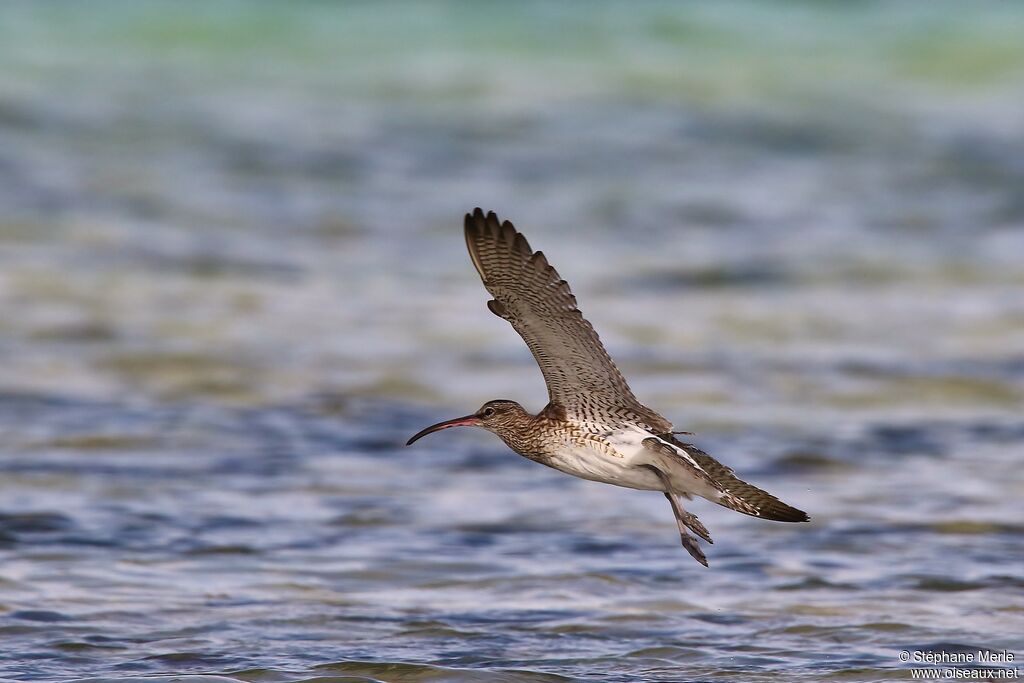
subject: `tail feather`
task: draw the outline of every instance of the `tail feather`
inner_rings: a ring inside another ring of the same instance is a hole
[[[717,502],[726,507],[748,515],[770,520],[789,522],[805,522],[810,520],[805,512],[788,505],[772,495],[736,477],[734,471],[693,445],[680,442],[669,433],[659,437],[684,449],[698,464],[706,472],[721,485],[724,493]]]

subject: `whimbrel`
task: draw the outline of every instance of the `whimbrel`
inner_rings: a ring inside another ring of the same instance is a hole
[[[808,515],[737,477],[732,470],[693,445],[677,440],[672,423],[637,400],[592,327],[581,313],[566,281],[562,280],[541,251],[535,252],[512,224],[478,208],[465,216],[465,237],[471,259],[493,299],[486,303],[491,312],[508,321],[525,341],[541,369],[549,394],[549,403],[535,416],[516,402],[502,399],[488,401],[475,413],[427,427],[408,440],[407,446],[429,433],[457,426],[480,426],[501,438],[512,450],[529,459],[581,478],[629,488],[662,492],[671,504],[683,546],[700,564],[709,565],[692,532],[711,544],[711,535],[694,514],[684,509],[679,499],[697,495],[735,511],[764,519],[788,522],[808,521]]]

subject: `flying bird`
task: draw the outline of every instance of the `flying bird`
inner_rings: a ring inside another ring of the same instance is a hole
[[[540,251],[535,252],[512,224],[478,208],[465,217],[464,232],[469,255],[492,299],[486,305],[493,314],[508,321],[529,347],[545,379],[550,401],[536,416],[514,401],[502,399],[487,401],[476,413],[428,426],[408,440],[407,446],[428,434],[456,426],[478,426],[497,435],[510,448],[525,458],[581,478],[629,488],[662,492],[671,505],[683,547],[704,567],[709,564],[694,535],[713,544],[709,531],[692,512],[685,510],[680,499],[692,500],[695,495],[750,516],[785,522],[808,522],[807,513],[786,504],[774,496],[738,478],[733,470],[693,445],[678,440],[671,421],[639,402],[605,349],[591,324],[584,318],[569,287]]]

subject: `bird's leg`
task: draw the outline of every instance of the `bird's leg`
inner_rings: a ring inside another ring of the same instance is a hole
[[[695,560],[707,567],[708,562],[695,537],[691,536],[687,531],[687,524],[676,511],[676,519],[682,545]],[[678,504],[672,493],[666,492],[664,494],[672,504],[675,512]]]
[[[692,557],[703,565],[708,566],[707,560],[696,539],[688,533],[687,529],[691,530],[709,543],[714,543],[708,531],[695,515],[684,510],[676,497],[672,492],[667,476],[658,468],[651,466],[646,466],[655,473],[665,487],[664,494],[669,501],[676,519],[682,545]]]
[[[646,466],[655,473],[665,487],[665,495],[672,507],[674,515],[678,522],[695,533],[701,538],[710,544],[714,543],[707,529],[700,521],[695,514],[688,512],[683,508],[675,494],[672,493],[668,477],[659,469],[650,465]]]
[[[665,492],[666,497],[672,506],[674,514],[678,522],[695,533],[701,538],[710,544],[714,543],[707,529],[694,514],[683,509],[678,500],[672,493]]]

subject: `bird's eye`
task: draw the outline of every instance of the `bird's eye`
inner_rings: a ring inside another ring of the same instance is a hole
[[[485,417],[489,417],[494,415],[495,411],[493,407],[487,407],[483,412],[483,416]]]

